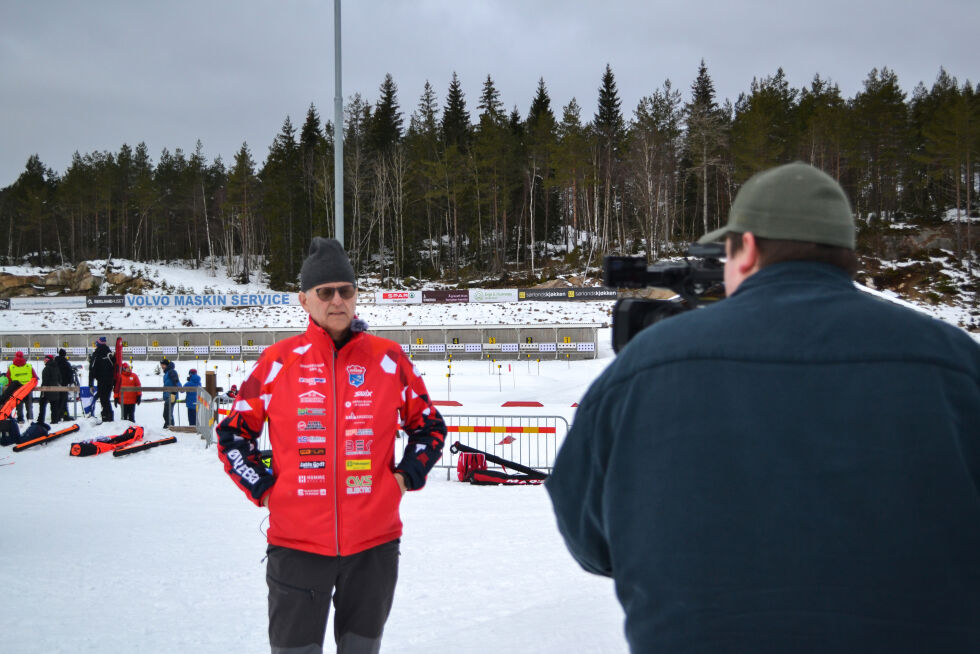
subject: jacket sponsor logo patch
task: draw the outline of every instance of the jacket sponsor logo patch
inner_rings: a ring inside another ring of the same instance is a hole
[[[305,484],[326,483],[326,475],[322,474],[302,474],[297,476],[298,483]]]
[[[319,371],[324,369],[325,364],[319,363],[313,364],[300,364],[300,368],[306,370]]]
[[[347,439],[345,442],[345,456],[371,456],[371,447],[373,443],[373,439]]]
[[[254,470],[247,466],[240,451],[233,449],[228,452],[228,459],[232,462],[232,466],[236,473],[246,482],[250,484],[254,484],[259,481],[259,474]]]
[[[372,420],[374,416],[370,414],[366,414],[358,415],[352,411],[351,413],[345,416],[345,420]]]
[[[346,478],[346,494],[367,494],[372,492],[372,475],[361,475],[357,476],[351,476]]]
[[[326,416],[326,409],[322,408],[300,408],[296,411],[298,416]]]
[[[365,389],[365,390],[356,391],[354,394],[354,397],[367,397],[369,398],[373,396],[373,391]]]
[[[324,456],[326,452],[325,448],[299,448],[298,452],[300,456]]]
[[[369,428],[352,428],[345,430],[345,436],[373,436],[373,429]]]
[[[298,382],[310,385],[314,385],[319,384],[326,383],[326,379],[321,377],[300,377]]]
[[[300,431],[321,431],[326,429],[323,423],[318,420],[305,420],[297,422],[297,429]]]
[[[326,496],[328,490],[324,488],[314,489],[306,489],[298,488],[297,491],[297,496],[302,497],[315,497]]]
[[[326,436],[308,436],[304,435],[297,437],[297,443],[301,444],[305,444],[326,443]]]
[[[323,404],[326,396],[314,390],[309,391],[301,394],[297,397],[301,403],[310,403]]]
[[[364,385],[366,368],[359,365],[349,365],[345,368],[348,374],[348,379],[350,386],[359,387]]]
[[[299,463],[299,469],[325,469],[326,461],[303,461]]]
[[[371,470],[371,459],[352,459],[346,461],[346,471],[356,471]]]

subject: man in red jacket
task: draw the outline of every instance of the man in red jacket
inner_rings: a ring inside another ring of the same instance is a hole
[[[446,432],[445,423],[431,403],[422,379],[397,343],[366,333],[367,324],[355,318],[356,290],[354,272],[338,240],[315,237],[302,267],[300,302],[310,317],[305,333],[277,343],[266,349],[243,384],[227,418],[216,427],[219,455],[228,474],[255,504],[269,508],[267,584],[269,588],[269,634],[272,653],[321,653],[331,599],[335,605],[334,634],[338,653],[377,653],[395,590],[402,525],[398,508],[404,491],[422,489],[428,472],[441,456]],[[271,470],[262,464],[257,443],[267,420],[273,456]],[[398,429],[409,436],[399,463],[395,466]]]

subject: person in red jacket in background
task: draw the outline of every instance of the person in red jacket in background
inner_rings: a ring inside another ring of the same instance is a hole
[[[121,398],[118,394],[115,398],[116,407],[122,402],[122,419],[135,423],[135,406],[141,403],[141,396],[142,394],[140,390],[131,391],[127,390],[120,390]],[[128,387],[141,387],[141,383],[139,378],[131,368],[130,364],[124,362],[121,366],[121,379],[120,388],[124,389]]]
[[[384,625],[391,609],[398,569],[399,545],[402,529],[398,508],[405,490],[419,490],[441,455],[446,433],[445,423],[432,404],[420,375],[397,343],[366,333],[367,325],[354,317],[357,294],[353,269],[339,241],[316,237],[301,268],[299,302],[310,316],[306,332],[268,347],[243,383],[227,417],[217,426],[218,452],[227,473],[255,504],[269,508],[267,583],[269,590],[269,635],[272,652],[321,652],[331,600],[335,605],[334,636],[338,652],[348,654],[378,652]],[[267,421],[273,457],[271,470],[262,463],[257,443]],[[395,466],[397,434],[400,428],[409,436],[399,463]]]

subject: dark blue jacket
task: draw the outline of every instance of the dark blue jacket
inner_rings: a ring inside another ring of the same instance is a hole
[[[842,271],[823,264],[794,262],[772,265],[747,278],[733,296],[709,308],[670,318],[639,334],[587,391],[547,484],[560,529],[573,556],[589,571],[613,577],[626,615],[626,634],[633,652],[980,652],[980,347],[966,332],[858,291]]]
[[[173,362],[168,365],[170,366],[166,366],[163,372],[163,386],[168,387],[181,387],[181,384]]]
[[[187,387],[201,387],[201,377],[197,374],[192,373],[188,375],[188,379],[184,386]],[[190,407],[196,407],[197,399],[197,392],[186,392],[185,404]]]

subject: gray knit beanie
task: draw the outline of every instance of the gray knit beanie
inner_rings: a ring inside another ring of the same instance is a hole
[[[302,264],[300,275],[300,285],[301,291],[305,291],[325,283],[338,282],[349,282],[356,286],[354,271],[346,254],[340,242],[332,238],[314,237],[310,246],[309,254]]]

